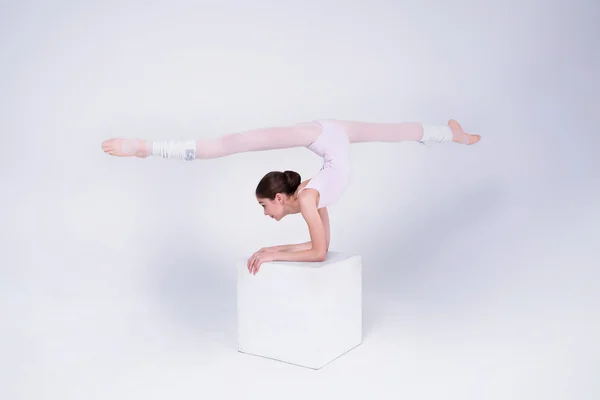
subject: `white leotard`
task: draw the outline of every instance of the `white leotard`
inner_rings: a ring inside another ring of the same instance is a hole
[[[318,208],[326,207],[338,200],[345,191],[348,185],[350,169],[349,148],[350,142],[343,126],[333,121],[321,120],[317,121],[322,127],[322,134],[313,142],[306,147],[323,158],[323,165],[316,175],[312,177],[305,187],[301,189],[298,193],[305,189],[311,188],[317,190],[320,195]]]

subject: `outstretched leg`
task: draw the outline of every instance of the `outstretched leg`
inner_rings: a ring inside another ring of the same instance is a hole
[[[420,142],[426,144],[433,143],[448,142],[450,141],[461,144],[474,144],[480,140],[480,136],[466,133],[457,121],[450,119],[447,125],[436,125],[417,122],[377,123],[354,121],[341,121],[335,120],[335,122],[345,127],[350,143],[371,142],[391,142],[414,141]]]
[[[209,138],[190,140],[177,140],[155,141],[140,139],[129,139],[115,138],[106,140],[102,144],[103,150],[108,154],[121,157],[134,157],[145,158],[152,155],[166,158],[187,160],[216,158],[244,152],[272,150],[307,146],[315,140],[321,132],[321,128],[318,123],[308,122],[285,126],[261,128]]]

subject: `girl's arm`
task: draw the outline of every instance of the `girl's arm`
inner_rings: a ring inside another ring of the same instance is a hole
[[[301,213],[308,225],[311,240],[310,244],[310,248],[296,251],[280,251],[275,253],[272,258],[272,261],[324,261],[328,250],[329,234],[329,223],[328,216],[326,211],[321,211],[317,209],[317,200],[318,192],[313,189],[306,189],[297,197],[300,204]],[[324,214],[326,223],[322,220]]]
[[[311,243],[310,241],[302,243],[294,244],[283,245],[279,246],[275,246],[275,250],[277,251],[290,252],[297,251],[306,250],[311,248]]]
[[[320,216],[322,221],[326,239],[326,248],[327,252],[329,250],[330,238],[330,222],[328,212],[326,207],[317,210]]]
[[[312,248],[312,241],[305,242],[296,244],[276,245],[278,246],[267,247],[266,250],[271,251],[288,251],[292,252],[299,251],[308,250]],[[327,251],[329,250],[330,236],[330,222],[327,209],[326,207],[324,208],[318,209],[318,213],[321,219],[325,233],[326,241],[326,247]]]
[[[250,273],[255,274],[259,271],[260,267],[263,262],[276,261],[293,261],[316,262],[324,261],[329,247],[329,220],[326,208],[321,209],[317,209],[317,204],[318,192],[313,189],[305,189],[298,197],[301,209],[301,213],[308,225],[311,240],[308,244],[307,248],[303,248],[299,250],[289,251],[280,250],[276,251],[258,252],[252,255],[248,260],[248,269]]]

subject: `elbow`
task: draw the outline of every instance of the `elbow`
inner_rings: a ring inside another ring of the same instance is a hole
[[[315,261],[320,262],[325,261],[327,253],[327,249],[319,251],[316,252],[314,257]]]
[[[311,246],[311,250],[310,250],[312,254],[309,256],[312,261],[320,262],[325,261],[328,251],[329,247],[329,243],[325,242],[323,243],[318,243],[315,245]]]

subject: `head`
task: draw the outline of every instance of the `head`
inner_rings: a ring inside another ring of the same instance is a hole
[[[295,193],[301,182],[301,176],[297,172],[288,170],[283,172],[279,171],[272,171],[266,174],[260,181],[257,186],[255,193],[257,200],[264,208],[264,214],[270,216],[278,221],[286,215],[294,211],[295,203]]]

